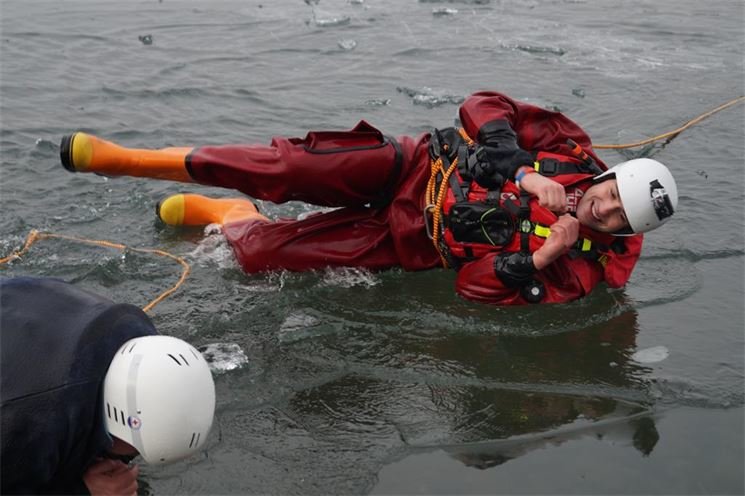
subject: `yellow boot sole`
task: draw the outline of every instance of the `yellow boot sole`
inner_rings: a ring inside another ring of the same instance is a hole
[[[223,225],[230,222],[252,219],[269,221],[268,219],[259,213],[257,208],[250,200],[243,198],[237,198],[215,199],[196,194],[176,194],[165,199],[156,206],[156,214],[163,223],[173,226],[202,226],[215,223]]]

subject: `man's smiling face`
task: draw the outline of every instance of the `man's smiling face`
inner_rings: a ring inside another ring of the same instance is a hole
[[[597,231],[611,233],[627,227],[628,223],[618,191],[617,180],[609,179],[593,185],[585,192],[577,207],[576,215],[581,224]]]

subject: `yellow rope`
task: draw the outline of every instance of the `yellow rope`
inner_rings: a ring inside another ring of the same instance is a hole
[[[682,126],[672,131],[638,142],[626,144],[597,144],[593,145],[593,149],[617,149],[632,148],[641,146],[665,139],[669,138],[671,139],[687,129],[716,113],[742,102],[745,101],[745,96],[741,96],[724,104],[689,121]]]
[[[182,267],[182,272],[180,277],[176,284],[162,293],[148,304],[143,307],[143,311],[148,312],[158,304],[177,290],[185,281],[190,272],[190,266],[183,258],[161,250],[142,248],[133,248],[122,244],[101,240],[95,240],[75,237],[51,233],[43,233],[33,229],[28,235],[23,248],[0,260],[0,265],[5,264],[12,260],[22,257],[36,241],[53,238],[116,249],[123,250],[129,250],[137,252],[153,254],[169,258],[179,263]]]

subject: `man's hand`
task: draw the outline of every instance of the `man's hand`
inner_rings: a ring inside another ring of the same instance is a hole
[[[137,478],[139,472],[139,468],[136,464],[131,468],[126,464],[119,460],[103,459],[95,462],[87,469],[83,476],[83,480],[92,496],[107,495],[131,495],[136,496],[138,487]]]
[[[548,209],[557,214],[561,214],[567,212],[567,203],[566,194],[563,186],[552,180],[537,173],[528,173],[523,176],[519,183],[520,188],[528,193],[537,197],[540,205]]]
[[[555,223],[550,226],[551,233],[543,245],[537,251],[533,253],[533,264],[537,270],[541,270],[550,264],[575,244],[578,238],[580,224],[577,219],[568,214],[564,214]]]

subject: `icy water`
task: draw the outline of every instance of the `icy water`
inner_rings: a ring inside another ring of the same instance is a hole
[[[490,89],[564,112],[583,125],[597,143],[629,142],[656,135],[744,93],[742,1],[644,0],[494,0],[441,2],[409,0],[43,1],[3,0],[1,8],[1,181],[0,255],[19,248],[30,229],[162,249],[186,257],[194,269],[185,286],[151,312],[160,331],[187,339],[208,352],[215,370],[218,398],[216,424],[204,455],[166,468],[142,467],[142,494],[743,494],[744,113],[742,104],[711,117],[662,148],[600,153],[609,164],[645,153],[671,165],[680,186],[680,212],[672,222],[647,237],[644,253],[628,286],[620,292],[601,287],[586,300],[561,306],[493,308],[463,301],[453,294],[454,275],[449,271],[369,273],[351,269],[304,274],[243,275],[220,234],[165,228],[153,218],[156,201],[185,188],[166,182],[69,174],[58,164],[60,136],[80,129],[135,147],[183,146],[212,143],[268,142],[272,135],[304,135],[308,129],[350,128],[362,117],[391,134],[416,134],[452,124],[459,102],[472,91]],[[143,305],[177,280],[180,267],[154,256],[48,240],[0,271],[0,276],[45,275],[58,276],[118,300]],[[299,216],[311,210],[301,204],[260,205],[271,216]],[[189,185],[188,190],[227,197],[232,192]]]

